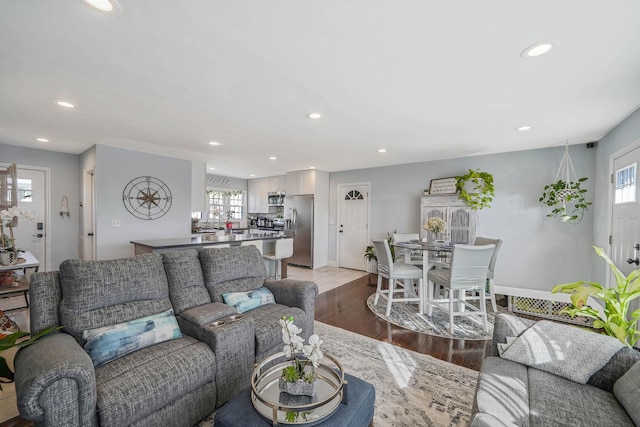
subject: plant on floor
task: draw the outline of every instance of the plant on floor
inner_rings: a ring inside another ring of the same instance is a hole
[[[7,335],[0,334],[0,353],[6,350],[8,350],[14,347],[25,347],[33,343],[42,337],[63,328],[61,327],[48,327],[36,335],[33,336],[27,340],[22,341],[18,341],[19,339],[29,335],[29,333],[22,331],[11,333]],[[3,356],[0,356],[0,392],[2,389],[1,383],[10,383],[14,381],[14,374],[9,367],[6,360]]]
[[[368,245],[365,250],[364,257],[367,261],[377,261],[377,255],[376,257],[375,247],[372,245]]]
[[[459,198],[464,201],[467,205],[476,210],[485,208],[489,208],[494,196],[494,192],[493,175],[487,172],[482,171],[479,169],[474,170],[469,169],[467,173],[463,175],[455,177],[457,188],[460,191]]]
[[[587,189],[581,188],[581,184],[589,178],[584,177],[574,181],[565,181],[561,179],[544,187],[543,193],[538,201],[554,209],[546,217],[555,217],[559,215],[562,221],[572,224],[579,224],[588,208],[592,203],[586,200]],[[569,204],[570,212],[566,209]]]
[[[640,270],[634,270],[627,277],[617,268],[601,247],[594,247],[596,253],[606,261],[615,276],[616,286],[608,289],[598,283],[581,281],[558,285],[553,288],[552,293],[562,292],[570,294],[572,305],[560,311],[568,314],[572,317],[579,315],[594,319],[593,326],[598,329],[603,329],[609,335],[617,338],[627,346],[631,347],[639,340],[640,332],[636,327],[640,316],[640,308],[629,313],[630,302],[640,297]],[[604,317],[596,310],[585,304],[589,296],[601,300],[604,304]]]

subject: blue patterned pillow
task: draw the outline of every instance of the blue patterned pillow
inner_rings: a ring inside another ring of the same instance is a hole
[[[83,331],[82,338],[87,341],[84,348],[89,354],[95,367],[97,367],[135,351],[158,343],[182,337],[181,333],[172,309],[163,312],[124,323]]]
[[[225,303],[235,307],[240,314],[245,312],[267,304],[274,304],[275,300],[273,295],[269,289],[264,287],[261,287],[254,290],[245,292],[225,293],[222,295]]]

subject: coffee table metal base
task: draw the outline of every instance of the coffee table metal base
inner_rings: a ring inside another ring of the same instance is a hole
[[[348,403],[341,403],[335,413],[325,420],[317,425],[323,427],[341,427],[345,426],[356,427],[366,427],[372,425],[374,411],[375,393],[374,387],[365,381],[345,373],[345,378],[348,382]],[[215,414],[214,427],[264,427],[271,426],[272,422],[263,417],[255,410],[251,401],[251,389],[246,389],[219,409]]]

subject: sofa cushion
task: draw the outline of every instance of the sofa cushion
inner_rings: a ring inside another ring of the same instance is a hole
[[[474,410],[491,415],[507,424],[511,423],[520,426],[529,426],[529,393],[527,367],[517,363],[496,357],[488,357],[483,362],[479,377],[475,400]]]
[[[636,425],[640,425],[640,404],[638,401],[638,396],[640,396],[640,362],[637,362],[616,382],[613,388],[613,392],[617,399],[626,411]]]
[[[66,260],[60,264],[60,279],[62,295],[60,306],[60,323],[83,346],[85,341],[81,339],[82,331],[124,322],[161,312],[171,308],[167,279],[160,254],[145,254],[134,257],[112,260],[89,261],[77,260]]]
[[[255,323],[256,355],[256,361],[261,361],[265,357],[283,349],[285,344],[282,340],[282,327],[279,321],[283,316],[288,316],[292,315],[294,319],[305,319],[305,314],[301,309],[277,304],[271,304],[262,306],[244,313],[244,316],[254,319]],[[304,332],[304,325],[298,324],[296,320],[297,326],[302,327]]]
[[[86,342],[84,349],[89,353],[95,367],[97,367],[137,350],[173,339],[179,338],[182,336],[172,309],[167,311],[127,322],[84,331],[82,337]]]
[[[244,292],[223,293],[223,298],[225,303],[236,308],[239,313],[243,313],[261,306],[275,303],[274,297],[270,290],[264,287],[253,290]]]
[[[507,344],[498,344],[498,349],[501,357],[510,360],[566,378],[579,383],[584,384],[599,370],[605,366],[624,346],[620,341],[612,337],[581,328],[544,320],[536,323],[524,331],[516,338],[507,338]],[[594,352],[595,347],[598,351]]]
[[[266,270],[262,256],[256,246],[236,246],[228,248],[214,248],[201,250],[199,254],[205,285],[213,302],[224,302],[222,293],[248,291],[262,287],[266,276]]]
[[[176,315],[178,315],[185,310],[212,302],[204,283],[204,279],[197,249],[192,249],[166,252],[161,254],[168,281],[171,301]]]
[[[216,364],[214,354],[206,344],[187,336],[155,345],[129,354],[96,369],[97,401],[99,424],[106,426],[134,425],[137,421],[143,419],[188,393],[199,388],[215,380]]]
[[[531,427],[566,426],[633,426],[633,423],[613,394],[592,386],[578,383],[537,369],[529,368],[528,371],[530,422]]]

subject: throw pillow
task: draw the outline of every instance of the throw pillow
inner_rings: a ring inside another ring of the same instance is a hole
[[[580,328],[547,321],[539,321],[526,330],[514,339],[507,339],[506,345],[499,345],[498,349],[501,357],[515,362],[563,377],[582,384],[586,384],[590,378],[606,365],[625,346],[618,339]]]
[[[82,338],[87,341],[84,348],[90,356],[96,368],[137,350],[166,341],[182,337],[181,333],[172,309],[163,312],[127,322],[83,331]]]
[[[245,312],[267,304],[274,304],[275,300],[273,295],[269,289],[264,287],[261,287],[257,289],[245,292],[224,293],[223,296],[224,302],[229,305],[234,306],[240,314]]]

